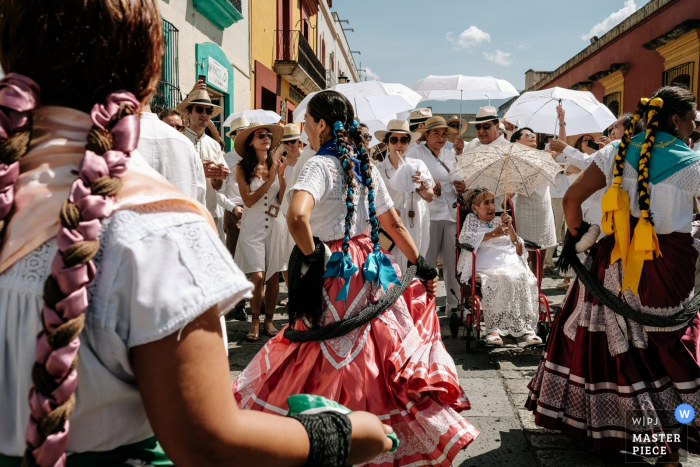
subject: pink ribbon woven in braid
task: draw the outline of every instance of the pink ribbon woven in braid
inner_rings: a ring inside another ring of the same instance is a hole
[[[15,130],[23,126],[27,123],[30,112],[39,106],[40,89],[38,85],[28,77],[14,73],[10,73],[0,80],[0,140],[7,140]],[[19,175],[19,162],[14,162],[8,165],[0,161],[0,219],[3,219],[9,215],[14,202],[14,185]]]
[[[138,114],[141,105],[131,93],[121,91],[109,95],[104,104],[96,104],[90,113],[95,126],[111,133],[114,148],[101,156],[87,150],[79,168],[79,175],[71,187],[69,199],[80,211],[81,221],[76,229],[69,229],[62,225],[57,235],[58,251],[52,263],[51,272],[65,297],[56,304],[55,311],[45,304],[43,310],[43,321],[45,328],[38,336],[35,356],[36,362],[43,364],[58,386],[48,397],[40,393],[32,386],[29,397],[31,416],[26,435],[27,445],[40,467],[63,467],[66,461],[65,451],[68,443],[69,425],[67,420],[63,430],[44,438],[38,431],[38,424],[54,409],[65,403],[75,391],[77,384],[77,370],[71,371],[71,366],[80,346],[79,338],[75,338],[69,345],[54,350],[49,342],[48,334],[64,323],[81,315],[88,306],[87,286],[95,277],[95,267],[92,261],[66,268],[62,255],[70,246],[78,242],[95,240],[98,236],[102,219],[111,215],[114,203],[114,198],[92,194],[90,187],[95,180],[103,176],[122,177],[127,171],[131,152],[137,147],[140,126]],[[128,104],[137,114],[125,116],[117,121],[120,104]]]

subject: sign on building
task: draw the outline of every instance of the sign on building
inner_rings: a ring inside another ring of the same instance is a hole
[[[209,55],[208,62],[207,79],[209,83],[225,91],[228,90],[228,80],[229,78],[227,69],[217,61]]]

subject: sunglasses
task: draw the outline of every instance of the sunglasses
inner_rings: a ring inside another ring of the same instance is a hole
[[[477,131],[482,130],[489,130],[494,125],[491,123],[486,123],[482,124],[476,124],[475,127]]]
[[[194,106],[194,111],[197,113],[202,114],[206,112],[207,115],[212,115],[213,113],[213,109],[212,107]]]
[[[459,128],[459,124],[449,124],[451,125],[447,125],[451,128],[456,129],[458,130]]]
[[[365,134],[361,136],[363,137],[362,138],[367,141],[371,140],[372,136],[369,134]]]
[[[526,132],[528,133],[524,133],[524,136],[528,138],[536,136],[534,133]]]
[[[409,143],[410,142],[410,138],[406,136],[400,138],[395,136],[393,136],[389,138],[390,145],[391,144],[396,144],[399,142],[404,145]]]
[[[283,143],[290,145],[295,144],[299,142],[299,139],[297,139],[293,140],[286,141]]]
[[[582,137],[582,142],[593,141],[593,138],[588,137],[584,137],[583,139]]]
[[[258,139],[263,140],[268,137],[271,141],[273,138],[273,134],[268,132],[269,133],[257,133],[257,135],[256,135]]]
[[[183,132],[185,127],[182,125],[169,125],[173,128],[177,130],[177,131],[182,133]]]

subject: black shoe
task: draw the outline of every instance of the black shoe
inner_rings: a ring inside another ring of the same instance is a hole
[[[225,320],[235,319],[241,321],[248,321],[248,316],[245,310],[245,301],[242,301],[233,309],[225,316]]]
[[[558,251],[558,249],[555,249],[552,256],[553,258],[557,258],[559,256]]]
[[[446,311],[446,306],[440,306],[438,309],[437,313],[440,314],[444,314]]]

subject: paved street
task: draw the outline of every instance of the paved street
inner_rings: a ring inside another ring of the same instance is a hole
[[[482,432],[478,439],[457,456],[453,465],[461,467],[476,467],[490,465],[500,465],[510,467],[607,467],[631,465],[653,465],[653,462],[629,455],[626,463],[624,454],[596,455],[555,432],[535,426],[532,414],[523,408],[528,392],[527,385],[534,374],[540,358],[541,350],[523,348],[525,342],[505,339],[503,348],[490,350],[476,348],[472,341],[472,353],[465,353],[465,340],[451,338],[447,319],[441,315],[443,342],[455,361],[461,384],[469,398],[472,409],[461,414]],[[232,381],[269,338],[263,336],[257,344],[245,343],[244,338],[249,328],[249,322],[227,321],[230,353],[229,357]],[[554,312],[563,299],[564,292],[555,288],[561,277],[545,277],[542,290],[549,298]],[[280,329],[286,321],[287,317],[279,307],[275,317],[275,325]],[[441,280],[436,305],[441,306],[445,304],[444,284]],[[700,457],[692,457],[682,465],[700,467]],[[283,284],[280,290],[287,292]]]

